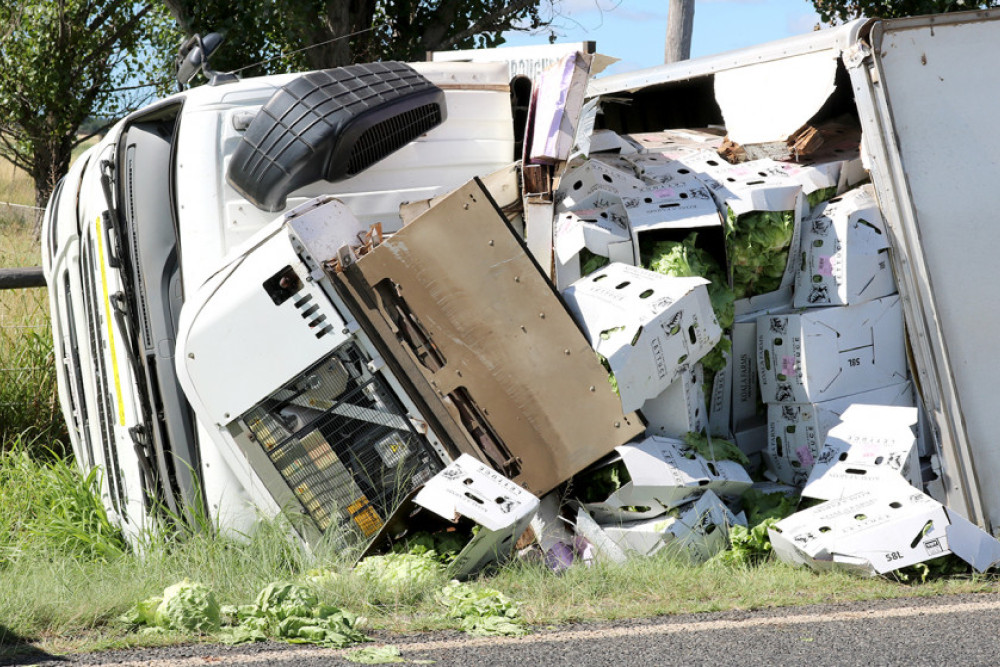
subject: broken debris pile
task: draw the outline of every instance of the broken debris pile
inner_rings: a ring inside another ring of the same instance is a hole
[[[886,231],[871,188],[858,182],[857,158],[800,164],[764,158],[731,165],[720,157],[721,136],[711,130],[676,130],[621,136],[603,129],[592,134],[589,154],[568,160],[552,195],[552,280],[603,368],[625,414],[639,414],[646,433],[612,445],[612,453],[537,497],[497,476],[497,469],[464,455],[432,480],[393,516],[367,551],[368,555],[407,547],[418,533],[459,536],[468,542],[449,566],[452,576],[466,576],[515,554],[538,558],[554,570],[597,559],[615,561],[664,552],[692,563],[702,563],[730,548],[732,531],[744,552],[731,562],[750,562],[768,547],[768,532],[778,558],[794,564],[880,573],[952,553],[981,570],[999,560],[1000,543],[923,493],[934,488],[934,451],[921,422],[906,362],[901,309],[892,275]],[[795,513],[800,495],[823,503]]]

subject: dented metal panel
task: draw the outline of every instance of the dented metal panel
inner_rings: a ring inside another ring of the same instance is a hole
[[[1000,150],[1000,136],[991,127],[996,98],[1000,97],[1000,71],[983,60],[995,47],[1000,14],[989,12],[966,13],[874,23],[868,43],[861,44],[857,53],[871,57],[851,59],[851,73],[874,184],[894,242],[894,263],[915,365],[915,378],[936,429],[941,448],[947,504],[995,533],[1000,525],[1000,486],[989,482],[1000,477],[1000,442],[997,438],[995,395],[1000,366],[995,333],[1000,324],[1000,295],[995,288],[995,249],[1000,240],[995,211],[996,156]]]
[[[376,333],[389,362],[406,377],[459,451],[471,453],[538,495],[544,494],[604,455],[643,432],[643,425],[635,414],[623,415],[620,402],[609,386],[607,374],[559,298],[513,231],[479,179],[453,192],[337,277],[338,289],[364,327]]]

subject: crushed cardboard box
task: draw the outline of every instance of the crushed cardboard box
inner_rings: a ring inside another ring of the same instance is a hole
[[[694,179],[682,182],[678,185],[664,185],[625,195],[623,199],[632,235],[636,266],[641,264],[640,249],[645,247],[642,240],[645,235],[677,230],[693,230],[709,228],[721,229],[723,224],[722,220],[708,190]]]
[[[602,462],[599,470],[618,465],[624,469],[626,479],[620,478],[620,486],[606,497],[594,502],[584,502],[583,506],[589,513],[602,522],[643,520],[658,516],[706,491],[710,490],[723,497],[738,497],[752,485],[752,480],[741,465],[732,461],[709,461],[688,447],[680,440],[650,436],[640,442],[616,447],[616,454]]]
[[[881,574],[953,553],[981,572],[1000,562],[1000,543],[960,515],[913,488],[895,487],[880,491],[865,490],[798,512],[775,524],[769,531],[772,546],[779,559],[789,564],[809,567],[815,570],[843,569],[866,575]]]
[[[647,400],[639,410],[647,425],[645,434],[671,438],[681,438],[689,432],[701,433],[707,427],[708,417],[705,403],[703,370],[700,364],[694,364],[672,383],[656,398]]]
[[[403,542],[417,531],[434,532],[456,530],[468,531],[470,540],[448,567],[450,576],[461,578],[471,576],[490,563],[503,562],[511,556],[518,538],[527,529],[539,506],[537,497],[470,455],[463,454],[417,490],[410,494],[389,518],[361,557],[390,551],[394,543]]]
[[[562,293],[571,312],[583,329],[593,349],[606,360],[614,377],[624,409],[629,412],[640,408],[644,402],[661,394],[684,370],[707,354],[720,340],[721,330],[713,312],[706,288],[708,281],[701,278],[673,278],[637,267],[613,263],[573,284]]]
[[[796,277],[794,306],[800,308],[855,304],[894,294],[896,287],[889,256],[889,242],[882,217],[874,196],[874,190],[869,186],[854,190],[830,201],[820,207],[803,222],[800,267]]]
[[[571,210],[588,197],[600,192],[624,196],[644,189],[648,186],[637,177],[631,168],[620,168],[595,159],[590,159],[572,168],[561,177],[559,186],[554,194],[558,210]]]
[[[717,155],[716,151],[722,143],[724,132],[717,128],[704,128],[702,129],[669,129],[660,131],[626,134],[623,138],[637,147],[641,153],[646,152],[662,154],[672,159],[676,159],[708,151]]]
[[[555,238],[554,247],[557,288],[563,289],[593,271],[586,265],[583,257],[585,250],[592,257],[602,257],[610,261],[633,263],[635,255],[632,238],[624,205],[616,195],[595,193],[573,210],[558,214],[554,230]]]
[[[760,394],[757,364],[757,317],[766,314],[783,314],[791,311],[792,293],[791,287],[763,295],[739,300],[734,303],[734,322],[731,333],[732,345],[725,369],[716,375],[712,391],[712,402],[709,419],[712,434],[722,437],[730,437],[745,454],[752,455],[764,449],[767,441],[767,414]]]
[[[903,407],[914,407],[913,387],[909,381],[820,403],[771,404],[767,406],[768,422],[768,435],[764,458],[769,473],[780,481],[800,487],[805,483],[831,429],[840,423],[841,415],[852,405],[879,405]]]
[[[869,489],[885,490],[901,485],[921,489],[921,473],[914,430],[919,416],[916,408],[890,406],[853,404],[844,411],[841,423],[831,429],[811,471],[802,493],[804,497],[829,500],[850,494],[858,490]]]
[[[857,305],[810,310],[800,314],[766,315],[757,319],[758,358],[757,362],[762,395],[765,403],[816,403],[902,382],[908,379],[901,306],[898,296],[891,296]]]
[[[598,554],[620,563],[629,556],[651,556],[663,550],[692,564],[703,563],[719,552],[727,548],[730,527],[742,522],[728,508],[716,494],[709,490],[692,502],[665,515],[641,521],[600,523],[593,521],[581,520],[581,516],[588,516],[585,507],[579,507],[577,519],[588,541],[599,545]]]

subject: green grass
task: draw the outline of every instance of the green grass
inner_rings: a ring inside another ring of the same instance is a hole
[[[65,440],[65,425],[58,405],[46,288],[0,290],[0,446],[22,433],[30,432],[37,437],[32,441],[61,451]],[[33,235],[31,218],[15,214],[14,210],[0,205],[0,268],[38,266],[41,262],[40,245]],[[34,201],[33,187],[30,177],[0,159],[0,200],[31,205]]]
[[[401,631],[455,628],[458,622],[447,617],[434,595],[445,582],[443,575],[409,590],[392,590],[350,574],[353,554],[319,549],[309,553],[290,538],[284,520],[262,521],[254,534],[241,539],[221,537],[203,529],[175,538],[147,538],[139,550],[127,549],[94,497],[96,478],[83,478],[70,462],[58,459],[38,463],[20,444],[0,458],[0,624],[44,651],[62,652],[219,639],[179,634],[142,634],[115,620],[135,603],[162,593],[164,588],[185,578],[208,585],[222,604],[249,604],[266,584],[278,580],[303,580],[311,568],[323,566],[337,573],[315,584],[324,601],[368,618],[368,628]],[[496,588],[520,604],[525,620],[536,626],[686,613],[975,592],[997,592],[997,580],[990,576],[963,576],[910,585],[886,579],[866,580],[835,572],[820,575],[771,562],[752,569],[713,564],[693,567],[655,556],[618,565],[577,566],[557,576],[540,566],[514,563],[473,583],[477,586]]]

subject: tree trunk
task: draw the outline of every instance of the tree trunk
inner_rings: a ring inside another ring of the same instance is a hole
[[[35,149],[33,168],[31,172],[35,191],[35,214],[33,230],[36,240],[40,239],[44,210],[57,183],[67,173],[72,156],[72,144],[69,138],[60,137],[51,139]]]
[[[664,61],[666,64],[690,59],[691,44],[695,6],[695,0],[669,0],[669,4]]]

